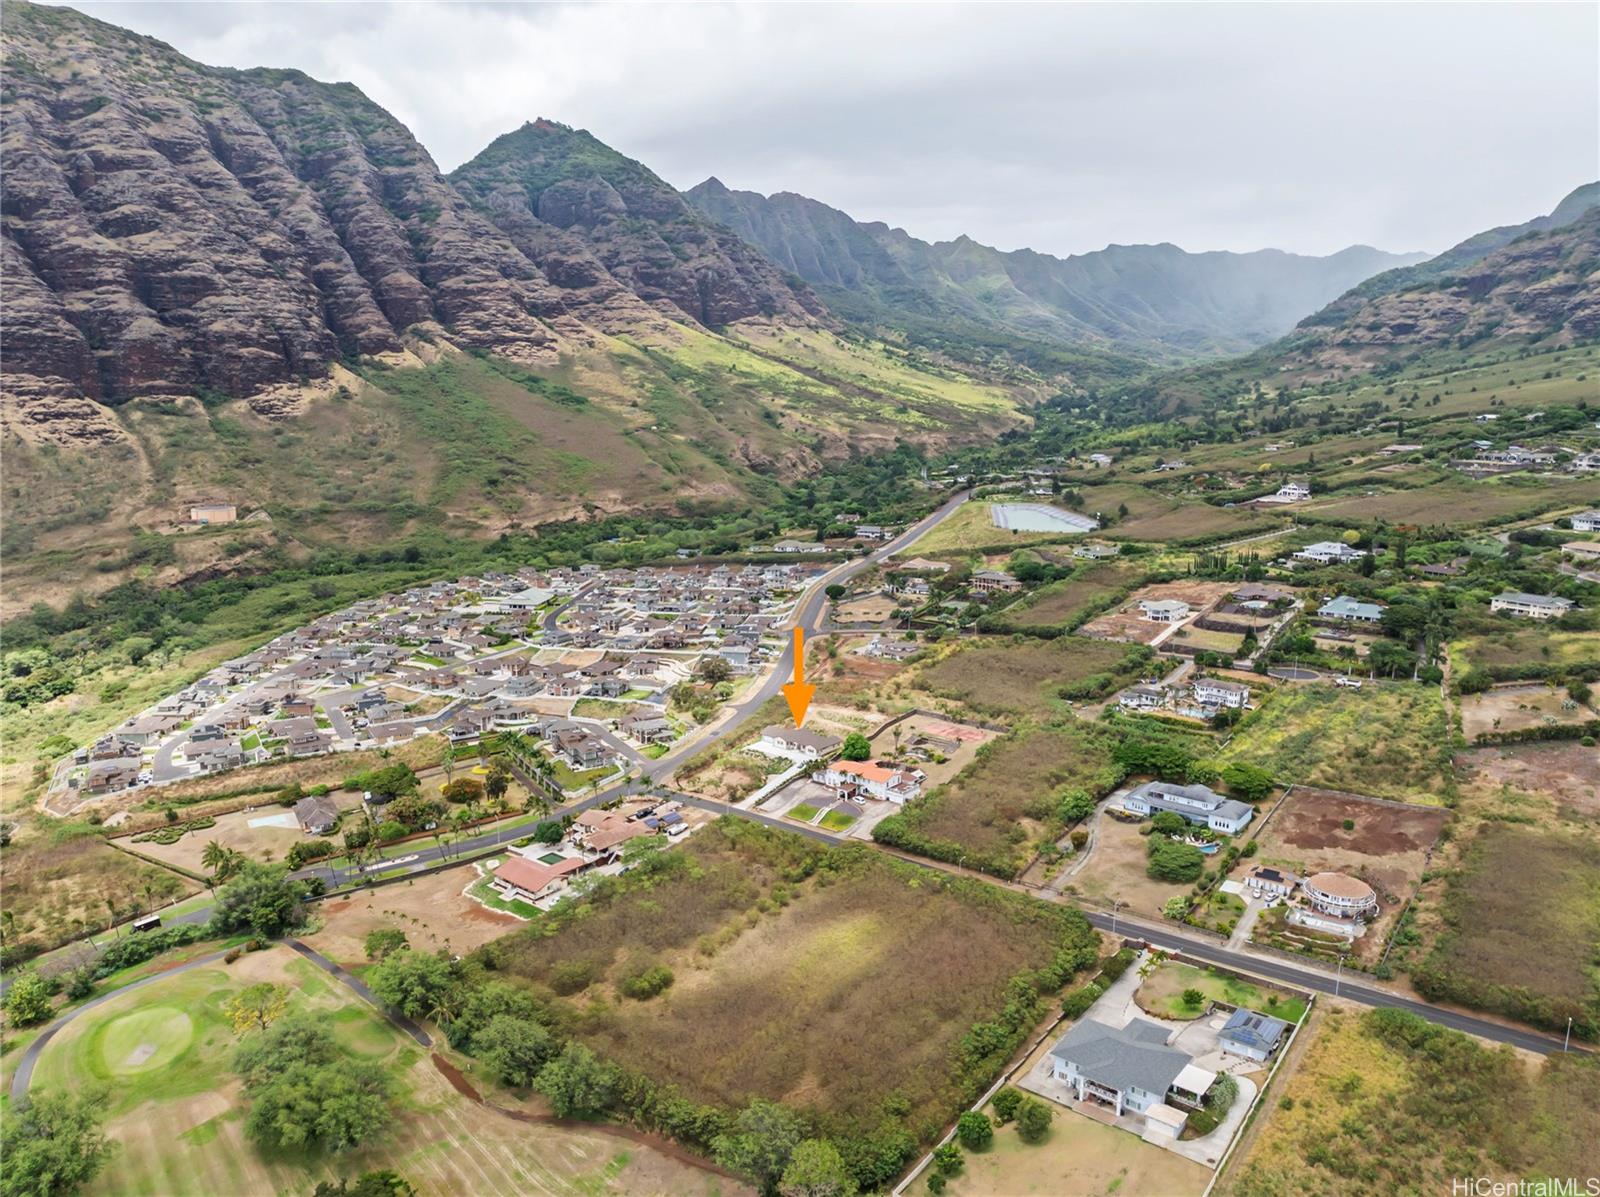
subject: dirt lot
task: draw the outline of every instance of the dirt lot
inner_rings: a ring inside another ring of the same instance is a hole
[[[1142,587],[1130,595],[1127,601],[1114,611],[1088,622],[1081,630],[1084,635],[1110,640],[1118,640],[1149,644],[1169,628],[1170,624],[1153,622],[1142,617],[1138,603],[1145,600],[1181,600],[1191,605],[1193,615],[1199,615],[1214,605],[1237,587],[1235,583],[1181,580]]]
[[[1590,707],[1572,703],[1565,690],[1538,684],[1499,689],[1463,697],[1461,705],[1463,731],[1470,743],[1479,734],[1496,731],[1511,731],[1551,723],[1579,723],[1596,717],[1596,712]]]
[[[1457,765],[1472,777],[1482,779],[1497,787],[1504,785],[1553,798],[1561,809],[1583,817],[1600,818],[1600,751],[1569,741],[1476,749],[1456,756]]]
[[[881,623],[890,618],[896,607],[894,599],[882,594],[874,594],[838,604],[834,608],[834,619],[841,624]]]
[[[1056,695],[1065,686],[1099,677],[1104,679],[1103,694],[1138,675],[1138,665],[1125,666],[1136,649],[1070,636],[1048,641],[987,640],[972,642],[919,669],[910,682],[923,688],[931,697],[920,705],[943,709],[935,699],[953,700],[982,715],[1019,715],[1040,718],[1062,711],[1065,705]]]
[[[413,948],[429,952],[443,947],[459,955],[528,924],[510,915],[491,911],[464,895],[463,890],[480,876],[471,863],[426,877],[326,901],[313,908],[323,926],[315,933],[301,938],[344,965],[366,963],[363,940],[373,929],[397,927],[405,931]]]
[[[1109,817],[1100,817],[1087,859],[1079,870],[1067,877],[1061,888],[1068,894],[1078,894],[1094,905],[1108,908],[1113,899],[1122,902],[1134,913],[1150,917],[1159,917],[1162,905],[1171,897],[1188,891],[1190,887],[1153,880],[1146,875],[1147,839],[1139,834],[1139,825],[1121,822]]]
[[[1431,858],[1431,853],[1449,813],[1439,808],[1408,807],[1328,790],[1297,787],[1266,821],[1257,836],[1259,863],[1287,866],[1302,875],[1320,871],[1334,871],[1360,877],[1377,890],[1382,909],[1355,948],[1361,958],[1377,958],[1401,906],[1414,891]],[[1342,824],[1348,820],[1355,826],[1347,831]]]

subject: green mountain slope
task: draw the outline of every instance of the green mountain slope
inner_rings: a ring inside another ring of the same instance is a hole
[[[967,336],[1020,338],[1055,346],[1093,346],[1170,360],[1247,351],[1288,331],[1296,319],[1376,271],[1421,258],[1356,246],[1322,259],[1266,250],[1249,253],[1188,253],[1172,245],[1110,246],[1101,251],[1062,259],[1032,251],[1001,252],[965,237],[931,244],[880,223],[862,223],[817,201],[786,192],[767,197],[731,189],[712,178],[685,193],[699,210],[763,249],[776,262],[812,283],[835,312],[853,319],[921,333],[954,326]]]

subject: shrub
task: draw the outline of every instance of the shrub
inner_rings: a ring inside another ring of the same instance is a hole
[[[1042,1140],[1048,1132],[1053,1119],[1053,1112],[1046,1103],[1032,1096],[1022,1098],[1016,1109],[1016,1118],[1019,1137],[1025,1142],[1036,1143]]]
[[[950,1176],[960,1172],[964,1162],[960,1146],[952,1141],[942,1145],[933,1151],[933,1164],[937,1171],[944,1176]]]
[[[1023,1099],[1023,1094],[1018,1090],[1009,1086],[1001,1089],[992,1099],[991,1104],[999,1121],[1002,1125],[1012,1120],[1015,1116],[1017,1108]]]
[[[565,996],[579,992],[587,987],[596,979],[597,971],[593,963],[585,960],[573,960],[560,963],[552,969],[550,977],[550,986],[558,994]]]
[[[639,1000],[647,1000],[659,994],[672,985],[674,978],[672,971],[664,965],[655,965],[632,973],[622,978],[618,987],[624,995]]]
[[[991,1144],[993,1137],[993,1125],[988,1117],[981,1112],[968,1110],[960,1115],[956,1128],[956,1135],[962,1146],[973,1152],[984,1150]]]
[[[1178,883],[1192,883],[1199,879],[1204,869],[1205,856],[1197,846],[1157,837],[1151,837],[1146,873],[1153,879]]]
[[[1104,992],[1104,988],[1097,983],[1091,983],[1072,991],[1063,1000],[1062,1009],[1065,1016],[1071,1018],[1078,1018],[1085,1014],[1094,1003]]]

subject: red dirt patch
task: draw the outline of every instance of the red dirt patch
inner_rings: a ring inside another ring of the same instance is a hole
[[[1298,788],[1272,819],[1274,837],[1286,844],[1305,849],[1335,848],[1377,857],[1406,852],[1426,851],[1436,840],[1449,812],[1441,808],[1413,808],[1328,790]],[[1343,829],[1345,819],[1356,823],[1352,831]]]

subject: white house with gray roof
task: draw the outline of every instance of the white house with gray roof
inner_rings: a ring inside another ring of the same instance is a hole
[[[1248,804],[1219,795],[1206,786],[1197,784],[1189,785],[1152,781],[1139,786],[1123,799],[1124,808],[1136,814],[1150,815],[1166,810],[1178,814],[1191,823],[1228,835],[1237,834],[1252,820],[1254,811]]]
[[[1550,619],[1565,614],[1575,606],[1573,601],[1562,597],[1515,592],[1505,592],[1491,598],[1490,609],[1494,612],[1503,612],[1523,618]]]
[[[1050,1051],[1052,1078],[1070,1085],[1079,1101],[1095,1101],[1110,1107],[1118,1117],[1129,1112],[1145,1115],[1147,1119],[1169,1126],[1174,1112],[1180,1126],[1185,1116],[1179,1107],[1200,1108],[1204,1095],[1216,1079],[1216,1073],[1195,1066],[1189,1054],[1168,1045],[1169,1029],[1148,1020],[1136,1018],[1119,1029],[1089,1018],[1076,1023]]]

